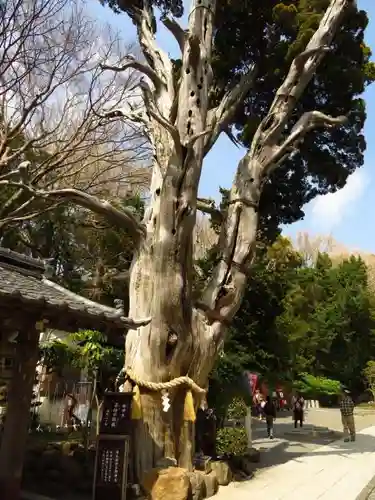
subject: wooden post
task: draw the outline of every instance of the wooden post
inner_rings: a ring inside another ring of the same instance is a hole
[[[247,413],[245,419],[245,426],[247,437],[247,446],[248,450],[252,448],[252,410],[251,406],[247,406]]]
[[[6,417],[0,449],[0,488],[2,500],[19,500],[24,458],[30,420],[30,407],[38,358],[38,352],[39,333],[33,324],[30,328],[23,336],[21,331],[17,341],[13,374],[9,387]]]

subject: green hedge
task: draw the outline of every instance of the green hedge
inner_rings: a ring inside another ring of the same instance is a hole
[[[242,455],[246,452],[247,448],[247,437],[245,429],[242,427],[225,427],[218,430],[216,440],[217,453],[220,455],[234,455],[238,456]]]
[[[296,390],[306,397],[314,399],[331,399],[335,400],[341,392],[341,384],[339,381],[323,377],[319,377],[308,374],[302,374],[299,380],[295,381],[293,385],[295,390]]]

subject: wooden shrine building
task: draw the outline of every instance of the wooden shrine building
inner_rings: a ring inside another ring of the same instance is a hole
[[[62,287],[47,277],[44,262],[31,258],[0,247],[0,353],[7,353],[14,358],[8,370],[10,374],[7,409],[7,414],[0,445],[0,488],[2,500],[14,500],[18,498],[22,472],[23,459],[28,432],[30,406],[38,358],[40,333],[45,328],[73,332],[83,329],[94,329],[105,333],[111,343],[119,345],[123,344],[128,325],[122,308],[113,308],[93,302]]]

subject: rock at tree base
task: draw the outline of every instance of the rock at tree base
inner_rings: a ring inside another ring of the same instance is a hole
[[[189,476],[191,487],[191,500],[202,500],[207,497],[206,492],[206,486],[203,475],[199,471],[195,471],[190,473],[189,472]]]
[[[162,469],[170,467],[177,467],[177,461],[175,458],[165,457],[164,457],[159,460],[158,460],[156,464],[156,468],[160,468]]]
[[[219,487],[219,483],[215,472],[211,471],[209,474],[205,474],[200,471],[196,471],[200,474],[201,474],[205,483],[206,493],[206,498],[209,498],[215,495],[218,491]]]
[[[202,456],[198,455],[194,457],[194,465],[195,469],[203,472],[206,474],[210,473],[212,469],[211,464],[211,457],[207,456]]]
[[[223,461],[212,461],[211,464],[212,469],[216,474],[218,481],[219,485],[227,486],[232,480],[233,476],[231,469],[227,462]]]
[[[156,468],[149,471],[144,474],[142,480],[142,487],[150,500],[188,500],[190,493],[190,482],[188,472],[184,469],[177,467],[169,467],[165,469]]]

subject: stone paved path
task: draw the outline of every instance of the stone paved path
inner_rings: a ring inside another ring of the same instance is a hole
[[[338,409],[312,409],[307,412],[305,425],[310,426],[316,426],[329,428],[337,433],[333,436],[325,435],[294,435],[291,415],[281,415],[277,420],[275,426],[275,440],[269,441],[266,437],[266,431],[265,424],[254,421],[253,426],[253,432],[254,446],[267,451],[267,453],[262,455],[260,466],[262,472],[266,472],[270,467],[276,466],[297,458],[316,449],[317,447],[328,444],[341,437],[342,427],[340,413]],[[358,411],[355,418],[357,431],[375,425],[375,412]]]
[[[375,500],[375,484],[372,483],[369,488],[367,488],[363,491],[361,495],[357,497],[357,500]]]
[[[216,500],[247,500],[252,497],[258,500],[298,500],[303,497],[309,500],[356,500],[358,496],[375,475],[375,425],[364,429],[359,432],[355,443],[344,443],[342,439],[325,446],[319,447],[299,457],[255,475],[252,480],[241,483],[233,483],[227,487],[220,490]]]
[[[253,426],[254,446],[262,450],[261,464],[256,464],[255,478],[241,483],[233,483],[227,487],[221,487],[216,500],[248,500],[252,498],[259,500],[298,500],[302,497],[308,500],[375,500],[375,467],[375,412],[358,411],[356,417],[356,427],[359,432],[357,442],[347,444],[341,440],[332,442],[332,436],[312,436],[293,433],[293,425],[290,415],[281,415],[277,420],[275,427],[275,437],[273,441],[266,439],[266,430],[264,422],[254,421]],[[306,417],[306,425],[326,427],[337,432],[341,431],[341,420],[339,411],[334,409],[314,409],[309,411]],[[37,497],[30,496],[26,500],[36,500]]]
[[[356,500],[375,500],[375,475],[372,479],[362,491],[360,495],[358,496]]]

